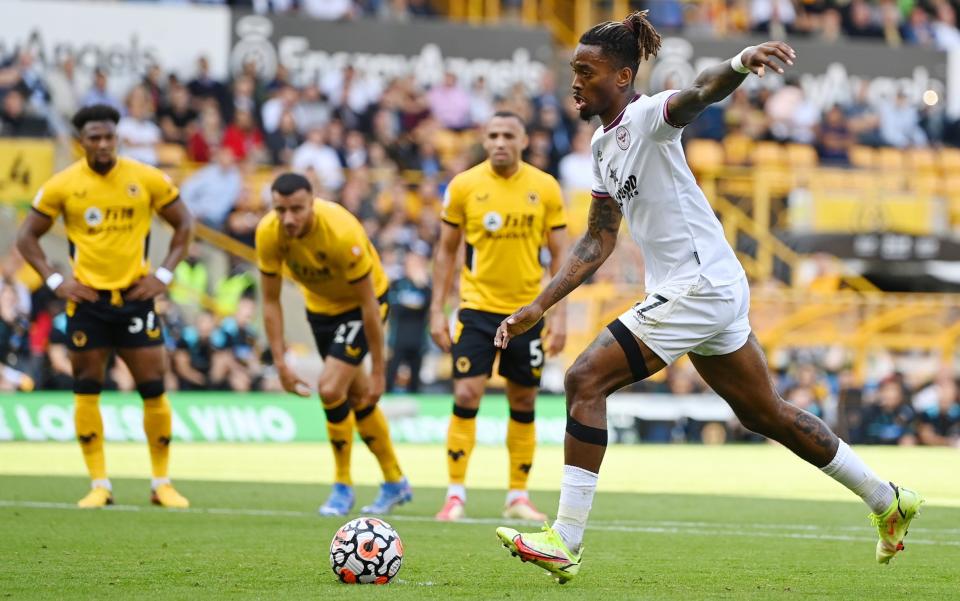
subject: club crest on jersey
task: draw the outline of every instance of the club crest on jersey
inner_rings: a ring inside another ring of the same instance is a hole
[[[127,187],[127,192],[130,197],[137,197],[140,191],[139,186],[135,183],[130,183]]]
[[[621,125],[617,127],[615,134],[616,140],[618,145],[621,150],[627,150],[630,145],[630,136],[629,132],[626,127]]]
[[[498,212],[490,211],[483,216],[483,224],[485,229],[490,232],[497,232],[503,225],[503,217]]]
[[[103,223],[103,212],[97,206],[90,206],[84,212],[84,220],[87,225],[91,227],[97,227]]]
[[[528,201],[531,204],[536,204],[539,200],[539,196],[537,192],[532,190],[530,191],[529,191],[527,195]]]

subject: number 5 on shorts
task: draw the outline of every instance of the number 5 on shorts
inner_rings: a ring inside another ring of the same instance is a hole
[[[531,368],[537,368],[543,365],[544,359],[544,354],[541,346],[543,342],[539,339],[530,341],[529,349],[530,357],[531,357],[530,364]]]

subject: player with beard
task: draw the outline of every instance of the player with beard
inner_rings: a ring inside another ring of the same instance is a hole
[[[602,123],[591,143],[594,158],[593,197],[587,231],[552,281],[535,300],[506,319],[497,330],[496,343],[501,349],[539,321],[543,313],[592,275],[613,251],[622,218],[645,259],[647,296],[606,327],[568,370],[565,382],[568,415],[564,465],[557,521],[540,533],[521,533],[505,526],[496,530],[500,539],[514,554],[551,572],[561,583],[572,579],[580,569],[583,536],[607,442],[606,397],[617,389],[648,377],[686,354],[708,385],[726,400],[745,427],[778,442],[855,493],[870,507],[880,538],[876,548],[876,561],[886,564],[903,546],[902,540],[923,499],[918,494],[881,479],[818,418],[784,401],[773,386],[763,352],[750,329],[748,281],[710,206],[686,164],[680,138],[682,130],[706,108],[730,95],[751,72],[762,77],[768,70],[780,73],[797,58],[791,47],[779,41],[747,47],[735,57],[701,72],[690,87],[647,96],[634,92],[634,80],[640,63],[658,54],[661,39],[643,12],[635,12],[620,22],[602,22],[581,36],[571,64],[574,74],[572,87],[577,109],[585,121],[597,116]]]

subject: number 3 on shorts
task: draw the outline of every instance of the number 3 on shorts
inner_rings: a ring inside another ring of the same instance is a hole
[[[529,349],[530,357],[531,357],[530,364],[531,368],[537,368],[543,365],[544,359],[544,354],[541,347],[542,343],[540,339],[530,341]]]

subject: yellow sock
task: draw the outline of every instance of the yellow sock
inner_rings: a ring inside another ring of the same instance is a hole
[[[147,440],[152,468],[152,474],[154,478],[168,478],[169,448],[172,436],[172,409],[165,394],[156,397],[143,399],[143,425]]]
[[[447,442],[447,460],[450,483],[464,485],[469,459],[476,442],[476,421],[477,409],[466,409],[454,406],[454,411],[449,424]]]
[[[507,430],[507,444],[509,456],[509,490],[526,490],[530,471],[532,467],[536,441],[534,418],[534,412],[523,412],[511,410]]]
[[[347,485],[352,485],[351,470],[351,456],[355,422],[354,416],[345,398],[339,402],[323,407],[327,420],[327,431],[334,455],[335,467],[335,482]]]
[[[391,441],[388,423],[382,411],[379,406],[375,405],[354,412],[357,430],[361,438],[378,461],[386,482],[398,482],[403,476]]]
[[[107,479],[103,441],[103,424],[99,406],[99,394],[75,394],[75,409],[74,413],[76,433],[91,480],[103,480]]]

